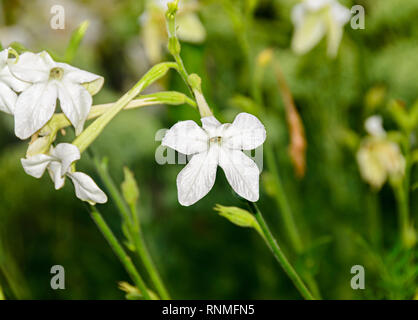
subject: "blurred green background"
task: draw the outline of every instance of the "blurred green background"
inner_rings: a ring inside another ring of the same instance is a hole
[[[414,0],[341,1],[344,5],[362,4],[366,11],[366,30],[354,30],[346,25],[338,57],[333,60],[327,58],[324,41],[305,56],[297,56],[289,49],[293,28],[290,18],[291,9],[297,0],[259,0],[255,8],[251,27],[245,32],[253,56],[265,48],[273,48],[291,90],[305,127],[307,142],[307,170],[304,178],[296,179],[288,151],[289,137],[283,102],[274,77],[266,75],[261,92],[267,112],[260,118],[267,128],[268,139],[275,147],[279,172],[305,246],[310,249],[298,257],[291,248],[274,200],[267,192],[269,168],[264,164],[259,205],[283,248],[295,266],[306,265],[315,277],[323,299],[412,299],[418,292],[416,249],[400,250],[396,205],[392,190],[387,185],[377,194],[360,177],[350,137],[364,135],[363,123],[367,116],[376,113],[383,114],[387,130],[395,125],[384,109],[390,99],[400,99],[411,105],[418,97],[418,2]],[[232,194],[223,174],[219,169],[215,186],[207,197],[190,207],[181,207],[177,201],[176,176],[184,165],[157,165],[154,153],[160,142],[154,140],[156,132],[184,119],[199,120],[197,113],[189,106],[159,106],[123,112],[109,125],[93,146],[97,154],[108,157],[111,175],[120,183],[123,178],[122,166],[126,165],[134,171],[141,190],[139,212],[148,246],[172,296],[181,299],[300,299],[298,293],[255,232],[234,226],[212,211],[215,204],[243,206]],[[15,292],[17,298],[42,299],[124,299],[124,293],[117,288],[117,282],[129,278],[92,221],[84,204],[74,197],[73,187],[68,183],[61,191],[55,191],[48,176],[38,180],[25,174],[20,164],[27,146],[13,135],[13,118],[2,113],[0,123],[0,281],[7,295]],[[0,41],[4,47],[16,40],[34,52],[47,49],[62,55],[72,32],[83,20],[90,19],[90,27],[73,63],[77,67],[102,75],[106,80],[105,87],[94,99],[95,104],[115,101],[138,80],[151,65],[144,52],[145,44],[138,19],[146,8],[143,0],[57,1],[2,0],[0,4]],[[206,31],[206,40],[200,44],[182,43],[182,55],[188,70],[202,76],[204,93],[216,116],[223,121],[231,121],[241,110],[238,95],[250,96],[253,82],[243,47],[227,7],[240,13],[248,1],[203,0],[198,2],[198,13]],[[50,286],[50,268],[58,263],[66,270],[66,289],[54,291]],[[149,90],[176,90],[187,93],[187,89],[176,74],[172,73]],[[366,268],[366,290],[351,290],[351,266],[359,264]],[[52,30],[50,7],[60,3],[66,10],[65,30]],[[119,215],[111,201],[99,207],[114,230],[121,236]],[[87,154],[78,166],[102,185]],[[411,194],[411,217],[414,222],[418,217],[416,192]],[[374,243],[373,237],[381,232],[381,240]],[[418,181],[416,169],[411,181]],[[71,141],[71,131],[63,140]]]

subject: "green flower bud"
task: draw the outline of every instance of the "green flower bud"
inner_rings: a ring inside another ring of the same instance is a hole
[[[121,184],[121,188],[123,196],[127,203],[131,206],[135,206],[139,198],[139,189],[133,174],[127,167],[124,167],[124,178],[125,176],[123,183]]]
[[[214,210],[217,211],[219,215],[224,217],[234,224],[241,227],[253,228],[263,236],[261,229],[255,217],[249,212],[243,209],[236,207],[228,207],[217,204]]]
[[[122,281],[118,283],[118,285],[120,290],[125,292],[126,294],[126,299],[129,300],[143,300],[144,298],[142,294],[139,289],[126,282]],[[155,293],[151,290],[147,289],[148,293],[152,300],[159,300],[159,298],[156,293]]]

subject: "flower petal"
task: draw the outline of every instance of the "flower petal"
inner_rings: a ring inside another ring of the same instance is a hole
[[[11,74],[9,70],[8,61],[12,62],[16,60],[14,59],[8,59],[9,51],[9,49],[4,49],[4,50],[0,52],[0,83],[4,83],[15,91],[20,92],[27,88],[30,84],[26,82],[20,80],[15,77]]]
[[[226,127],[222,135],[223,139],[223,145],[231,149],[246,150],[250,150],[254,149],[263,144],[266,138],[266,131],[264,126],[258,118],[248,113],[239,113],[236,117],[231,125]]]
[[[349,10],[343,6],[336,2],[332,7],[327,18],[328,27],[327,40],[327,55],[332,58],[336,57],[338,53],[338,49],[340,45],[344,31],[343,26],[349,21],[351,14]]]
[[[58,97],[60,101],[61,108],[64,113],[68,118],[74,127],[75,127],[76,135],[79,135],[82,131],[86,120],[90,111],[92,104],[92,98],[89,92],[83,87],[81,85],[72,83],[68,81],[58,83]]]
[[[13,114],[14,112],[16,102],[17,98],[17,94],[10,88],[5,84],[1,82],[0,83],[0,111],[2,111],[9,114]]]
[[[43,174],[48,165],[53,161],[53,157],[43,154],[39,154],[34,156],[33,156],[26,159],[21,159],[21,163],[26,173],[36,178],[40,178]]]
[[[0,82],[1,82],[7,85],[17,92],[20,92],[26,89],[30,86],[30,82],[25,82],[18,79],[14,76],[11,73],[7,64],[3,64],[3,67],[0,66]],[[2,63],[0,60],[0,65],[2,65]]]
[[[60,173],[62,177],[68,171],[70,167],[73,162],[80,159],[80,152],[78,148],[74,145],[69,143],[60,143],[51,151],[51,155],[55,157],[60,161],[61,167]]]
[[[31,85],[28,89],[21,93],[17,100],[14,114],[15,116],[15,132],[16,136],[23,140],[29,137],[44,126],[50,119],[55,111],[57,95],[57,86],[53,83],[44,82],[42,83],[38,83]]]
[[[9,49],[7,48],[1,51],[0,52],[0,69],[3,69],[7,64],[8,57],[9,53]]]
[[[366,119],[364,127],[369,134],[376,137],[382,137],[382,138],[386,136],[386,132],[383,127],[383,118],[379,115],[374,115]]]
[[[207,151],[194,155],[188,164],[180,172],[177,177],[178,200],[181,205],[185,206],[189,206],[195,203],[206,195],[210,191],[214,184],[216,177],[216,173],[217,169],[219,148],[217,146],[213,146]]]
[[[55,65],[55,63],[46,51],[36,54],[30,52],[26,52],[21,55],[16,59],[14,61],[10,60],[8,64],[10,72],[17,78],[23,81],[35,83],[38,82],[44,82],[48,80],[50,75],[50,71]]]
[[[64,186],[65,180],[65,175],[61,174],[62,170],[62,164],[57,161],[53,161],[49,164],[48,168],[48,172],[54,184],[56,190],[60,189]]]
[[[214,116],[211,116],[207,117],[201,118],[202,125],[203,129],[204,129],[210,133],[211,133],[221,126],[221,124]]]
[[[147,57],[151,64],[159,63],[162,59],[163,50],[163,43],[165,34],[163,29],[161,27],[147,12],[142,15],[142,37],[144,44],[144,49]]]
[[[292,41],[292,49],[298,54],[303,54],[307,52],[315,46],[321,39],[324,35],[326,31],[326,26],[323,20],[320,12],[316,13],[316,12],[305,14],[302,18],[299,12],[295,11],[294,14],[295,18],[297,15],[298,22],[295,26],[294,34]]]
[[[88,202],[91,204],[99,203],[103,203],[107,202],[107,197],[105,193],[98,187],[91,177],[81,172],[75,172],[66,174],[72,179],[75,188],[76,196],[80,199]]]
[[[195,43],[200,43],[204,41],[206,37],[206,31],[199,18],[197,14],[193,13],[188,13],[186,14],[179,14],[176,20],[178,27],[177,33],[179,38],[183,41]]]
[[[171,129],[167,131],[162,141],[162,146],[167,146],[180,152],[187,155],[199,153],[208,149],[208,136],[206,132],[201,128],[192,120],[177,122]]]
[[[351,11],[346,7],[336,1],[332,4],[330,12],[333,18],[337,24],[341,27],[343,26],[350,20],[351,16]]]
[[[306,0],[300,5],[303,5],[307,9],[311,11],[317,11],[325,7],[326,6],[331,4],[335,2],[335,0]]]
[[[63,82],[70,82],[76,84],[86,84],[87,86],[86,88],[91,95],[95,95],[102,87],[104,83],[104,78],[98,75],[85,71],[64,63],[57,63],[57,66],[62,68],[64,71]]]
[[[303,22],[304,18],[306,14],[306,9],[303,3],[301,3],[294,6],[291,13],[291,19],[294,25],[297,26],[301,25]]]
[[[15,91],[17,92],[21,92],[27,89],[30,85],[30,84],[31,83],[22,81],[13,76],[8,69],[9,68],[6,68],[0,72],[0,82],[2,82],[6,84],[10,87]]]
[[[219,164],[222,168],[230,185],[238,195],[250,201],[254,202],[259,199],[259,170],[255,162],[245,155],[242,151],[236,150],[230,150],[221,148],[219,155]]]

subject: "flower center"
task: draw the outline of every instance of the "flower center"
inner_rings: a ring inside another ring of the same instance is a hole
[[[50,79],[59,80],[61,80],[64,74],[64,70],[63,69],[58,67],[55,67],[51,69],[50,74]]]
[[[216,136],[214,137],[213,137],[209,139],[209,143],[210,145],[212,144],[216,144],[221,145],[222,139],[222,137],[220,136]]]

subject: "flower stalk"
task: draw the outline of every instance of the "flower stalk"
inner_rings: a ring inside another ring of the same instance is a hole
[[[279,246],[276,240],[271,233],[265,220],[264,219],[262,214],[255,203],[247,201],[250,211],[254,214],[257,221],[261,229],[264,236],[262,237],[278,262],[294,284],[297,289],[303,297],[307,300],[316,300],[303,282],[295,270],[292,266]]]
[[[177,36],[176,28],[176,14],[178,10],[178,4],[179,0],[168,3],[168,9],[166,13],[166,18],[168,38],[168,50],[175,60],[178,67],[178,71],[181,76],[186,84],[188,83],[188,74],[184,66],[184,64],[180,55],[181,49],[181,45],[179,40]]]
[[[410,178],[412,165],[411,146],[410,140],[411,134],[411,130],[405,130],[404,148],[405,156],[405,173],[404,178],[401,183],[395,184],[395,193],[398,204],[398,221],[401,234],[401,238],[402,242],[405,247],[409,248],[414,246],[417,240],[415,231],[410,222],[410,207],[409,203],[410,195],[409,197],[410,187]]]
[[[170,296],[160,276],[148,250],[143,237],[135,206],[129,208],[115,184],[107,169],[107,163],[104,161],[100,162],[98,158],[95,156],[94,161],[97,171],[105,186],[109,192],[117,207],[122,219],[127,227],[129,234],[132,239],[135,251],[138,255],[138,257],[142,262],[149,275],[151,280],[157,291],[161,299],[165,300],[169,300]]]
[[[151,300],[148,290],[144,281],[136,269],[130,257],[128,256],[123,248],[95,206],[91,206],[91,216],[116,255],[122,263],[132,280],[141,292],[145,300]]]
[[[208,105],[203,95],[201,87],[201,79],[197,74],[193,74],[189,75],[185,67],[182,59],[180,54],[181,50],[181,45],[176,32],[176,15],[178,8],[178,0],[174,1],[175,2],[168,3],[168,9],[166,13],[166,18],[167,30],[169,38],[168,43],[168,48],[170,53],[173,57],[177,65],[177,70],[190,91],[193,95],[197,103],[198,108],[202,118],[205,117],[212,116],[213,114]]]

